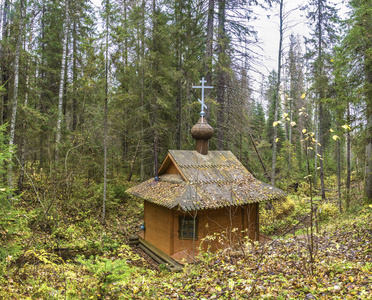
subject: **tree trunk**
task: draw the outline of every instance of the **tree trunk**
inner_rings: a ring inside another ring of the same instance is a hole
[[[18,183],[18,189],[20,192],[23,188],[23,184],[25,169],[26,140],[27,140],[26,134],[28,122],[26,116],[25,116],[23,121],[22,124],[22,131],[24,134],[22,135],[20,149],[20,164],[21,166],[19,174]],[[28,99],[30,87],[30,57],[29,53],[31,53],[32,47],[32,42],[31,44],[32,38],[33,24],[31,21],[30,28],[30,37],[29,44],[27,48],[28,53],[27,57],[26,66],[26,89],[25,94],[24,107],[27,108],[28,104]],[[35,14],[34,8],[31,14],[32,18]]]
[[[322,200],[325,200],[325,187],[324,183],[323,152],[323,106],[324,92],[322,78],[323,80],[323,59],[322,55],[323,51],[322,46],[322,34],[323,36],[322,25],[323,21],[322,8],[323,7],[320,0],[318,0],[318,65],[319,63],[318,70],[318,90],[319,102],[318,121],[319,126],[318,130],[319,134],[319,138],[318,140],[321,145],[319,147],[319,153],[320,157],[319,161],[320,169],[321,193]]]
[[[340,141],[341,140],[337,139],[337,178],[338,194],[338,198],[339,210],[341,214],[342,212],[341,187],[341,152]],[[339,132],[339,124],[337,124],[337,128]]]
[[[292,149],[291,145],[292,139],[292,125],[291,125],[293,120],[292,105],[293,101],[291,97],[289,100],[288,98],[289,104],[289,118],[290,118],[288,131],[288,166],[287,171],[288,169],[287,186],[287,194],[289,191],[289,185],[291,184],[290,179],[291,171],[292,165],[291,167],[292,159]]]
[[[64,35],[63,46],[61,66],[60,78],[58,108],[57,126],[56,133],[55,157],[56,163],[59,159],[59,149],[61,138],[61,128],[63,116],[63,101],[65,72],[66,64],[67,44],[68,38],[69,16],[69,6],[68,0],[65,0],[65,14]]]
[[[280,0],[280,11],[279,18],[280,16],[279,33],[279,40],[278,63],[278,72],[277,77],[275,106],[274,121],[277,121],[278,117],[278,113],[280,97],[281,70],[282,51],[283,37],[283,0]],[[276,163],[277,141],[277,126],[274,126],[273,146],[272,151],[272,163],[271,180],[271,184],[275,186],[275,173]]]
[[[264,171],[264,176],[268,179],[270,179],[270,177],[265,166],[264,162],[262,160],[261,155],[260,155],[253,139],[253,138],[252,134],[249,133],[250,138],[253,145],[256,153],[258,157],[262,167]]]
[[[182,128],[181,124],[182,100],[182,83],[181,78],[178,78],[176,82],[177,89],[176,100],[176,117],[177,121],[176,138],[176,147],[179,151],[181,148],[181,132]],[[178,35],[178,40],[176,44],[177,66],[177,71],[181,73],[182,65],[182,37]],[[177,1],[177,3],[179,7],[179,11],[176,15],[176,21],[178,26],[182,26],[181,24],[183,21],[183,6],[182,4],[183,0]]]
[[[224,138],[225,120],[224,116],[225,102],[225,72],[224,70],[226,66],[226,44],[227,42],[225,32],[225,8],[226,0],[219,0],[218,23],[218,61],[217,84],[217,102],[219,106],[217,116],[217,150],[223,150]]]
[[[9,56],[9,50],[5,51],[6,42],[8,35],[8,24],[9,4],[9,0],[5,0],[3,5],[2,16],[2,40],[0,44],[0,48],[1,74],[1,79],[2,81],[0,85],[4,86],[5,90],[8,91],[9,67],[8,59],[5,58]],[[8,121],[8,109],[9,95],[6,91],[1,97],[1,126]]]
[[[365,173],[366,171],[365,188],[365,194],[368,203],[372,203],[372,75],[371,66],[370,64],[368,69],[367,67],[367,81],[369,88],[369,92],[367,95],[366,103],[367,103],[366,115],[367,117],[367,131],[366,152],[366,168]]]
[[[145,101],[145,96],[144,92],[145,88],[144,75],[145,77],[145,43],[145,0],[142,0],[142,15],[141,38],[141,54],[140,71],[139,69],[140,75],[140,81],[141,87],[140,91],[141,105],[141,109],[144,109]],[[140,141],[141,139],[140,146],[140,180],[143,181],[145,177],[145,161],[144,138],[144,122],[142,117],[141,116],[140,133]]]
[[[347,147],[346,151],[347,151],[346,155],[347,163],[347,169],[346,188],[346,205],[348,209],[350,205],[350,193],[351,173],[350,165],[351,157],[351,147],[350,132],[348,129],[346,134],[347,140]],[[347,124],[350,125],[350,105],[348,101],[347,106]]]
[[[212,68],[213,46],[213,40],[214,18],[214,7],[215,1],[213,0],[209,0],[208,11],[207,27],[206,46],[205,65],[204,63],[205,73],[205,79],[208,85],[212,85]],[[210,118],[210,108],[208,104],[207,107],[206,112],[205,110],[207,120],[211,119]],[[205,91],[205,97],[207,98],[211,90],[207,89]]]
[[[103,169],[104,175],[103,197],[102,212],[102,224],[105,224],[106,218],[105,220],[106,210],[106,203],[107,181],[107,137],[108,129],[107,122],[108,100],[108,59],[109,27],[109,0],[106,0],[106,35],[105,64],[105,88],[104,111],[104,171]]]
[[[73,32],[72,37],[73,35],[73,39],[72,70],[72,81],[73,87],[72,108],[72,131],[76,131],[77,127],[77,86],[76,82],[77,78],[77,68],[76,64],[77,58],[77,43],[76,22],[76,18],[75,16],[73,23]]]
[[[314,148],[314,189],[318,188],[317,187],[318,163],[318,143],[315,143]],[[318,142],[319,138],[319,116],[318,111],[319,113],[319,108],[318,104],[315,104],[314,118],[315,132],[315,138]]]
[[[14,64],[14,75],[13,96],[12,113],[10,123],[10,138],[9,136],[10,153],[14,153],[13,147],[14,143],[15,132],[16,120],[18,101],[18,95],[19,73],[19,63],[21,47],[22,43],[23,25],[25,12],[24,9],[24,0],[20,1],[20,15],[19,32],[17,40],[15,57]],[[8,187],[12,189],[13,187],[13,175],[12,160],[10,160],[8,167]]]
[[[325,191],[324,178],[323,159],[323,147],[322,128],[323,124],[322,123],[323,106],[321,101],[320,99],[319,106],[319,143],[321,144],[319,147],[319,153],[320,157],[319,161],[320,169],[320,174],[321,190],[321,194],[322,200],[325,200]]]
[[[158,170],[157,169],[157,146],[159,133],[158,132],[158,111],[159,111],[157,98],[156,94],[159,92],[160,88],[159,84],[157,81],[155,85],[156,86],[152,85],[152,92],[154,96],[153,102],[154,104],[154,117],[153,121],[154,131],[154,173],[156,174]],[[158,28],[157,11],[156,13],[157,7],[157,5],[156,0],[153,0],[153,33],[152,31],[153,36],[152,37],[153,51],[156,51],[158,41],[156,38],[159,29]],[[159,71],[159,64],[157,59],[151,62],[155,78],[158,75]],[[153,53],[157,56],[159,54]]]

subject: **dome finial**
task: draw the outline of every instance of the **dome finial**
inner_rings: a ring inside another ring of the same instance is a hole
[[[203,76],[201,81],[202,85],[200,86],[193,86],[193,88],[201,88],[202,92],[202,100],[198,99],[201,104],[201,108],[200,117],[197,123],[192,127],[191,132],[192,136],[196,141],[196,150],[200,153],[204,155],[208,154],[209,139],[213,136],[213,129],[207,122],[204,109],[208,109],[204,102],[204,89],[207,88],[209,89],[214,87],[210,86],[205,86],[204,83],[206,83]]]

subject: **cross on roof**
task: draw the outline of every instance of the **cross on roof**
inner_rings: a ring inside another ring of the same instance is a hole
[[[198,100],[201,104],[201,109],[200,116],[205,116],[204,108],[207,109],[207,107],[204,103],[204,89],[206,88],[211,89],[214,87],[212,86],[205,86],[204,83],[206,83],[208,82],[204,80],[204,77],[201,78],[203,79],[199,82],[203,84],[201,86],[193,86],[193,88],[201,88],[202,90],[202,100],[198,99]]]

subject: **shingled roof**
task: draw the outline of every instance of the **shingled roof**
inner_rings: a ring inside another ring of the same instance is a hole
[[[278,200],[286,196],[283,191],[258,180],[256,180],[230,151],[210,151],[205,156],[196,151],[176,150],[170,150],[167,156],[159,170],[159,180],[157,181],[153,178],[129,189],[127,192],[153,203],[170,208],[178,208],[182,210],[187,211],[206,209],[212,209],[231,206],[235,206],[254,203],[271,200]],[[167,170],[173,164],[180,174],[168,174]]]

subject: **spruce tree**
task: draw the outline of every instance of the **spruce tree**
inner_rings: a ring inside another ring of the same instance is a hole
[[[350,22],[351,26],[343,43],[344,47],[347,49],[350,59],[351,74],[354,74],[355,84],[359,102],[365,106],[364,113],[366,122],[365,133],[365,152],[366,156],[365,169],[365,182],[364,189],[367,200],[370,204],[372,201],[372,54],[372,38],[371,34],[372,30],[372,3],[368,0],[352,0],[350,3],[352,7],[352,16]]]
[[[324,143],[325,141],[324,137],[325,129],[324,103],[327,93],[329,78],[326,71],[327,60],[327,56],[335,39],[335,26],[334,22],[338,19],[337,17],[335,8],[330,6],[327,0],[311,0],[309,4],[308,19],[313,28],[310,39],[307,39],[307,45],[309,46],[307,56],[312,59],[312,79],[317,109],[317,139],[319,143],[316,144],[316,150],[318,147],[318,153],[315,153],[315,155],[319,154],[320,158],[320,170],[321,192],[322,199],[325,200],[324,169],[323,165],[324,153],[323,148],[325,147]]]

